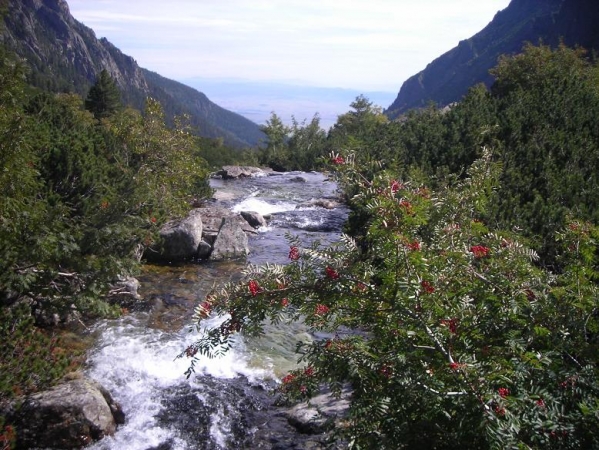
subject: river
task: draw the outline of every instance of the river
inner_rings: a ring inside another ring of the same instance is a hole
[[[255,211],[271,217],[267,225],[250,238],[250,254],[246,260],[216,263],[208,262],[176,266],[146,266],[140,278],[142,284],[140,292],[147,302],[120,319],[101,321],[92,331],[97,338],[87,362],[87,374],[105,386],[122,406],[127,418],[115,434],[88,448],[95,450],[111,450],[270,449],[317,448],[310,437],[296,433],[273,403],[272,389],[286,372],[296,366],[295,346],[298,340],[313,339],[302,323],[268,328],[265,337],[250,340],[238,335],[232,349],[222,359],[202,359],[196,366],[196,373],[187,379],[184,374],[190,360],[175,358],[199,336],[189,328],[193,308],[215,284],[237,279],[244,264],[286,263],[289,246],[284,236],[288,232],[298,235],[307,246],[316,240],[326,244],[335,241],[347,216],[347,209],[342,206],[332,209],[302,206],[313,199],[336,199],[336,185],[322,174],[294,172],[234,180],[211,180],[219,204],[235,211]],[[224,318],[210,317],[207,324],[216,324]]]

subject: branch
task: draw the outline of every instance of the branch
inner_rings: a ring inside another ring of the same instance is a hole
[[[427,390],[436,394],[440,395],[449,396],[467,395],[470,393],[463,391],[456,391],[442,392],[429,387],[426,385],[420,382],[416,382],[416,384],[421,386]]]

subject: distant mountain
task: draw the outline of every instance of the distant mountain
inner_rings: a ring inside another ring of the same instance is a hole
[[[321,128],[327,130],[337,122],[338,116],[345,113],[350,109],[350,105],[359,95],[363,95],[375,104],[382,107],[388,105],[396,96],[396,92],[372,91],[300,85],[290,83],[251,81],[235,79],[190,78],[181,81],[190,86],[200,88],[214,101],[220,105],[245,117],[259,124],[264,124],[270,117],[273,110],[285,123],[290,125],[292,116],[301,123],[304,119],[311,120],[315,113],[319,114]]]
[[[204,94],[182,84],[141,68],[132,57],[126,55],[104,38],[98,39],[93,31],[73,18],[65,0],[8,0],[8,12],[5,18],[5,28],[0,31],[0,38],[9,48],[26,60],[31,69],[29,80],[32,85],[52,92],[75,92],[84,97],[100,71],[105,68],[115,80],[121,91],[123,100],[128,104],[142,110],[146,97],[152,96],[161,102],[168,117],[178,114],[189,113],[193,125],[201,136],[212,138],[222,137],[227,145],[235,147],[256,146],[264,137],[258,125],[240,115],[220,107],[208,99]]]
[[[433,61],[422,71],[404,82],[395,101],[390,105],[386,112],[389,117],[394,118],[412,109],[426,107],[431,101],[441,107],[460,100],[470,87],[478,83],[492,84],[493,80],[488,71],[495,66],[500,55],[518,53],[526,41],[537,45],[541,40],[545,45],[556,46],[562,41],[569,46],[581,46],[589,50],[599,48],[599,0],[512,0],[507,8],[497,13],[488,26],[471,38],[460,42],[459,45]]]

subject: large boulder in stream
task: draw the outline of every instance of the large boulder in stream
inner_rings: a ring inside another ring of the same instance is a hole
[[[187,217],[180,220],[172,221],[164,225],[160,232],[162,245],[158,248],[149,248],[144,254],[145,258],[152,261],[161,261],[178,262],[192,259],[197,256],[198,248],[202,240],[203,225],[200,208],[191,210]]]
[[[265,219],[262,215],[257,212],[253,211],[241,211],[240,213],[243,218],[248,222],[248,224],[254,228],[262,227],[268,225]]]
[[[220,260],[233,258],[244,257],[249,254],[249,247],[247,234],[243,230],[238,221],[231,217],[224,217],[215,240],[210,258],[212,260]]]
[[[249,252],[247,233],[256,233],[254,227],[266,225],[264,218],[256,213],[249,215],[243,215],[222,207],[214,206],[193,209],[185,219],[167,223],[160,232],[162,244],[158,247],[146,250],[144,254],[145,259],[154,262],[178,262],[196,259],[208,259],[215,260],[232,259],[246,256]]]
[[[125,417],[121,407],[113,399],[106,389],[93,380],[82,378],[69,380],[48,390],[27,396],[20,407],[7,415],[7,419],[17,430],[17,448],[37,448],[70,449],[81,448],[108,435],[114,434],[118,424],[123,424]]]
[[[323,198],[317,199],[312,199],[297,205],[296,209],[307,207],[319,207],[327,209],[333,209],[339,207],[340,203],[336,200]]]
[[[235,213],[226,208],[217,206],[207,206],[209,207],[198,208],[197,211],[201,215],[203,224],[203,232],[204,240],[209,243],[213,243],[222,225],[223,218],[226,218],[237,223],[242,230],[247,233],[255,233],[255,231],[251,225],[240,215],[242,214]]]

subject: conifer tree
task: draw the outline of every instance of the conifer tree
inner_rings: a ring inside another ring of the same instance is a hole
[[[109,74],[106,69],[103,69],[98,76],[95,84],[89,90],[85,103],[85,108],[89,111],[93,113],[95,118],[99,120],[110,116],[116,112],[121,106],[121,100],[120,93],[113,78]]]

